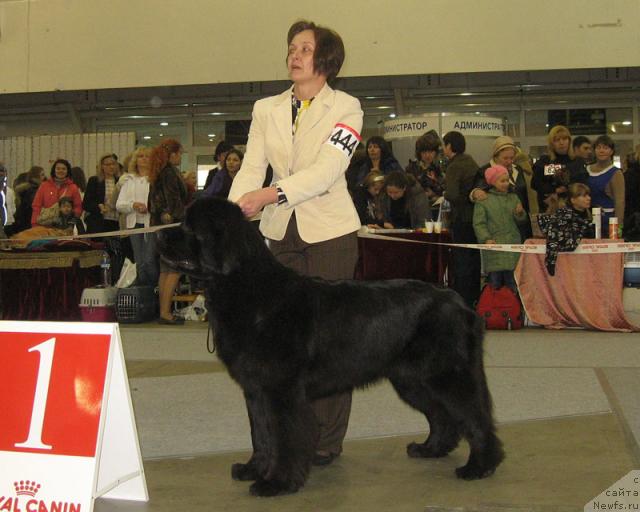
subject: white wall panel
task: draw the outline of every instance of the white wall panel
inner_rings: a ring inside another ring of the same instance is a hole
[[[79,166],[83,168],[87,177],[95,175],[97,158],[107,152],[114,152],[123,158],[135,149],[135,132],[120,132],[118,133],[82,134],[71,134],[56,136],[17,137],[0,139],[0,162],[4,163],[9,170],[10,182],[20,173],[26,171],[33,165],[43,166],[48,177],[53,162],[60,157],[69,160],[72,166]]]

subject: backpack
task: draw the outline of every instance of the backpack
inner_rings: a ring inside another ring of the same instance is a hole
[[[476,312],[485,321],[486,329],[511,330],[521,329],[523,325],[523,321],[522,308],[518,297],[510,288],[506,286],[496,289],[487,284],[482,291],[476,307]]]

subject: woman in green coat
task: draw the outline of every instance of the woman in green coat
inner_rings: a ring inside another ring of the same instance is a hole
[[[475,204],[473,218],[473,225],[478,243],[493,244],[518,244],[522,242],[519,229],[517,223],[527,222],[527,215],[517,195],[509,191],[508,170],[504,167],[497,165],[486,169],[484,178],[491,187],[486,200]],[[519,258],[519,253],[495,251],[482,251],[483,265],[490,285],[496,289],[506,285],[516,292],[516,287],[513,273]]]

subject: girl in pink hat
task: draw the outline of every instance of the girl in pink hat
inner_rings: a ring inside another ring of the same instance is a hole
[[[473,225],[478,243],[495,244],[517,244],[522,242],[518,223],[526,222],[528,217],[517,195],[509,190],[509,176],[506,168],[498,164],[485,170],[485,179],[491,187],[486,200],[475,203],[473,219]],[[500,288],[505,285],[516,291],[516,286],[513,273],[519,257],[518,253],[491,251],[482,251],[483,268],[487,275],[488,283],[494,288]]]

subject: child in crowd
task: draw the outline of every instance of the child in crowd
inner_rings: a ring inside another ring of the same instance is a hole
[[[51,227],[63,230],[68,234],[85,234],[85,228],[82,220],[74,215],[73,208],[73,201],[70,197],[64,196],[58,200],[59,210],[59,216],[53,222]],[[77,233],[74,233],[74,226],[76,229]]]
[[[474,207],[473,225],[478,243],[493,244],[518,244],[522,242],[518,224],[526,222],[528,217],[517,195],[509,190],[509,178],[508,171],[504,166],[496,165],[485,170],[485,179],[490,187],[487,199],[476,203]],[[519,258],[519,253],[495,251],[482,251],[483,265],[490,285],[496,289],[506,285],[516,292],[516,287],[513,273]]]
[[[594,237],[589,209],[591,205],[590,188],[586,185],[579,182],[569,185],[567,202],[556,210],[553,214],[540,214],[537,219],[541,230],[547,238],[545,262],[545,266],[551,276],[555,275],[555,267],[559,252],[569,252],[576,249],[583,237]]]

